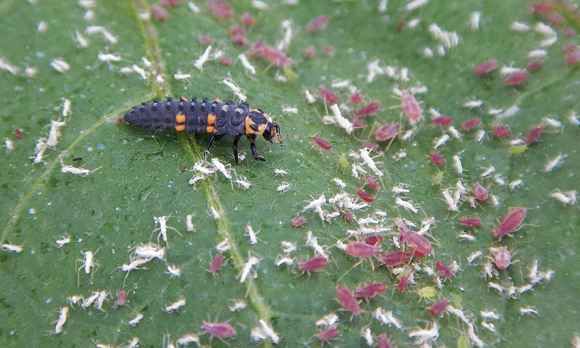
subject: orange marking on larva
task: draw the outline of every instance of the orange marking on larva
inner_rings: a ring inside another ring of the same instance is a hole
[[[186,116],[182,113],[178,113],[176,116],[175,120],[177,124],[181,124],[185,123],[186,119]]]
[[[185,130],[186,128],[185,124],[178,124],[175,126],[175,130],[178,132],[181,132]]]
[[[206,133],[211,134],[215,133],[215,128],[212,126],[208,126],[206,129]]]
[[[261,124],[258,126],[258,130],[259,134],[263,134],[267,126],[267,124]]]
[[[254,131],[253,127],[255,124],[250,117],[246,117],[245,122],[245,134],[247,135],[256,134],[255,129]]]
[[[216,122],[216,118],[217,118],[215,114],[211,113],[209,113],[207,118],[207,122],[208,126],[214,126]]]

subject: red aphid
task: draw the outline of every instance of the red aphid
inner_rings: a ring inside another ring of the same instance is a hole
[[[458,221],[462,226],[470,228],[477,228],[481,226],[481,219],[478,217],[460,217]]]
[[[417,124],[422,118],[422,109],[419,103],[413,94],[407,91],[402,91],[400,98],[401,109],[411,125]]]
[[[543,58],[542,60],[538,59],[531,61],[527,63],[526,70],[528,70],[530,72],[536,72],[540,70],[543,67],[544,63]]]
[[[378,180],[375,176],[367,176],[366,179],[366,186],[371,190],[377,192],[380,190],[381,186],[380,182]]]
[[[160,5],[166,7],[176,7],[181,4],[181,0],[160,0]]]
[[[473,71],[476,76],[481,77],[487,76],[498,68],[498,65],[497,60],[492,58],[475,66]]]
[[[400,218],[396,218],[394,221],[395,224],[397,228],[400,233],[408,233],[413,232],[411,229],[404,220]]]
[[[375,131],[374,135],[375,139],[375,140],[379,142],[383,142],[391,140],[397,137],[399,133],[400,128],[400,124],[398,123],[386,123],[382,125]]]
[[[572,52],[578,50],[578,46],[576,44],[572,43],[568,43],[564,45],[562,49],[563,53],[567,53]]]
[[[453,124],[454,120],[453,117],[449,116],[438,116],[433,118],[432,119],[432,124],[436,126],[447,127]]]
[[[577,49],[566,52],[565,56],[565,60],[566,64],[571,66],[576,65],[579,63],[580,63],[580,49],[577,48]]]
[[[341,210],[341,212],[340,212],[343,219],[346,223],[353,223],[354,221],[354,215],[352,211],[350,210]]]
[[[17,140],[21,140],[23,137],[23,133],[22,129],[18,128],[16,128],[14,132],[14,135]]]
[[[379,149],[379,145],[375,143],[364,143],[362,147],[360,148],[365,149],[367,149],[371,151],[378,151]]]
[[[214,42],[214,38],[208,34],[203,34],[198,36],[198,41],[201,45],[206,46],[210,45]]]
[[[415,232],[408,232],[400,231],[400,242],[410,247],[413,251],[413,256],[418,257],[422,257],[426,256],[430,254],[432,249],[432,246],[428,239],[421,235]]]
[[[330,17],[322,15],[313,19],[307,24],[306,29],[307,32],[312,33],[324,30],[328,25]]]
[[[323,138],[318,135],[315,135],[312,139],[313,144],[318,148],[325,151],[330,151],[332,148],[332,144],[327,140]]]
[[[429,313],[434,317],[439,317],[446,312],[449,304],[449,301],[446,299],[442,299],[432,304],[428,309]]]
[[[316,49],[315,47],[311,45],[304,49],[303,54],[304,58],[308,59],[312,59],[316,58],[316,53],[317,55]]]
[[[123,289],[119,289],[121,290],[118,290],[117,295],[116,305],[118,306],[122,306],[126,304],[128,295],[127,296],[127,292]]]
[[[215,274],[219,272],[224,264],[225,258],[222,254],[216,254],[212,259],[209,265],[208,270],[210,273]]]
[[[514,207],[516,208],[511,208],[508,212],[503,218],[500,223],[492,232],[493,238],[501,238],[507,235],[517,231],[521,226],[523,222],[527,215],[527,209],[522,207]]]
[[[357,300],[349,288],[338,286],[336,288],[336,296],[338,301],[343,309],[349,312],[354,316],[361,315],[362,311]]]
[[[380,107],[381,107],[380,103],[376,101],[373,101],[368,104],[362,108],[356,111],[355,110],[355,115],[361,117],[366,117],[373,116],[380,111]]]
[[[577,33],[576,32],[573,28],[569,27],[567,27],[563,29],[563,32],[566,37],[572,37],[576,36]]]
[[[370,203],[374,202],[375,198],[373,195],[365,191],[361,188],[359,188],[356,193],[357,193],[358,197],[365,202],[370,204]]]
[[[387,267],[390,268],[394,268],[402,266],[408,264],[412,260],[413,254],[412,252],[404,251],[392,251],[390,252],[384,253],[378,256],[379,261]]]
[[[345,253],[353,257],[362,258],[366,258],[376,256],[380,249],[379,247],[367,244],[366,242],[360,241],[350,241],[346,246]]]
[[[399,279],[396,288],[399,293],[403,293],[407,290],[409,285],[411,284],[412,278],[412,273],[401,276]]]
[[[486,202],[489,198],[489,193],[487,189],[478,182],[476,182],[473,187],[472,191],[473,191],[474,198],[480,203],[482,203]]]
[[[393,347],[391,342],[387,335],[384,333],[383,333],[377,336],[377,348],[391,348]]]
[[[248,41],[246,34],[246,30],[242,27],[237,25],[230,28],[229,32],[229,36],[232,43],[238,46],[243,46],[247,45]]]
[[[157,4],[153,4],[150,8],[151,14],[156,21],[158,21],[162,22],[168,19],[169,18],[169,14],[167,10],[163,7]]]
[[[506,86],[516,87],[524,84],[527,82],[529,74],[526,70],[519,70],[510,73],[505,76],[503,81]]]
[[[561,14],[556,12],[552,12],[545,16],[548,21],[549,22],[553,25],[557,27],[559,27],[564,23],[565,19]]]
[[[316,336],[321,343],[322,344],[327,344],[334,340],[339,334],[339,332],[336,326],[332,326],[330,327],[322,330],[317,333]]]
[[[249,27],[251,27],[255,25],[256,24],[256,20],[253,17],[249,12],[244,12],[242,15],[240,20],[243,25]]]
[[[446,265],[440,260],[437,260],[435,264],[436,271],[439,277],[445,280],[453,278],[455,275],[450,268]]]
[[[305,273],[318,272],[323,270],[327,266],[328,262],[327,258],[323,256],[316,256],[304,261],[300,261],[298,264],[298,268],[301,272]]]
[[[430,155],[430,160],[432,164],[438,167],[442,167],[445,165],[446,161],[444,157],[440,153],[436,152],[432,152]]]
[[[291,221],[291,226],[294,228],[299,228],[303,227],[306,223],[306,221],[305,217],[304,217],[300,215],[293,217]]]
[[[231,66],[233,64],[233,60],[229,57],[225,56],[221,56],[219,60],[219,63],[225,66]]]
[[[549,2],[545,1],[546,2],[541,2],[532,4],[530,7],[530,11],[532,14],[545,15],[546,15],[554,11],[554,9],[553,5]]]
[[[467,120],[462,123],[461,126],[462,129],[467,132],[472,130],[479,126],[481,123],[481,119],[479,118],[473,118],[468,120]]]
[[[213,16],[220,20],[225,20],[229,19],[233,17],[233,10],[230,4],[224,0],[208,0],[207,4],[209,10]]]
[[[379,282],[371,282],[355,289],[355,297],[358,299],[362,299],[367,301],[375,297],[384,293],[387,288],[386,284]]]
[[[330,105],[338,103],[339,100],[336,94],[331,90],[323,86],[322,85],[319,89],[319,93],[321,97],[326,104]]]
[[[538,125],[531,129],[526,136],[526,143],[527,145],[531,145],[537,143],[542,135],[544,130],[544,126],[542,125]]]
[[[323,47],[323,53],[327,56],[329,57],[334,56],[336,50],[334,46],[327,46]]]
[[[258,57],[279,68],[284,68],[289,66],[293,63],[291,59],[287,56],[285,52],[272,47],[258,40],[253,46],[251,50],[251,55]]]
[[[200,329],[206,334],[207,334],[213,338],[224,339],[234,337],[237,333],[234,327],[227,322],[206,322],[204,321]]]
[[[365,239],[365,243],[370,244],[368,245],[378,246],[383,242],[384,238],[385,237],[379,236],[370,236]]]
[[[493,257],[493,260],[494,264],[498,270],[502,271],[507,269],[511,264],[512,255],[508,248],[504,246],[503,247],[493,248],[491,248],[491,253]]]
[[[350,97],[350,103],[351,103],[356,105],[362,103],[363,101],[364,100],[362,95],[358,92],[354,92]]]
[[[494,136],[501,139],[506,138],[511,136],[511,131],[507,126],[501,125],[495,125],[492,127],[492,131],[494,135]]]

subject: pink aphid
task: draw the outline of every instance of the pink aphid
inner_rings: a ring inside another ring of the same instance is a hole
[[[323,138],[318,135],[314,135],[312,139],[312,143],[318,148],[321,150],[328,151],[330,151],[332,148],[332,144],[327,140]]]
[[[364,285],[355,289],[355,297],[367,301],[375,297],[384,293],[387,288],[386,284],[379,282],[373,282]]]
[[[384,253],[378,256],[380,262],[389,268],[394,268],[402,266],[408,264],[412,260],[413,254],[412,252],[402,251],[390,251],[392,252]]]
[[[487,76],[498,68],[498,65],[497,60],[492,58],[479,64],[475,66],[473,71],[476,76],[481,77]]]
[[[345,253],[353,257],[362,258],[375,257],[380,250],[380,248],[376,246],[370,245],[365,242],[361,241],[350,241],[346,246]]]
[[[479,203],[483,203],[487,201],[489,198],[489,193],[487,189],[478,182],[476,183],[475,183],[472,190],[474,197]]]
[[[181,4],[181,0],[160,0],[160,5],[166,7],[176,7]]]
[[[198,41],[201,45],[206,46],[210,45],[214,42],[214,38],[208,34],[202,34],[198,36]]]
[[[317,332],[316,336],[321,343],[322,344],[327,344],[334,340],[334,339],[338,337],[339,333],[339,332],[336,326],[332,326]]]
[[[410,247],[413,251],[413,256],[418,257],[422,257],[426,256],[430,254],[432,249],[432,246],[428,239],[421,235],[415,232],[408,232],[400,231],[400,242]]]
[[[402,92],[400,97],[401,109],[411,125],[417,124],[422,118],[422,110],[421,106],[413,94],[406,90]]]
[[[355,93],[352,93],[349,99],[351,104],[358,105],[356,104],[361,104],[364,100],[363,96],[358,92],[353,92]]]
[[[243,46],[247,45],[248,41],[246,34],[246,30],[242,27],[237,25],[232,27],[231,27],[229,31],[229,35],[231,42],[235,45],[239,46]]]
[[[521,86],[527,82],[529,74],[526,70],[519,70],[508,74],[505,76],[503,81],[506,86],[517,87],[517,86]]]
[[[361,188],[359,188],[356,193],[360,199],[366,203],[370,203],[374,202],[375,198],[373,195],[365,191]]]
[[[323,270],[327,266],[328,262],[327,258],[323,256],[316,256],[304,261],[300,261],[298,264],[298,268],[301,272],[305,273],[318,272]]]
[[[527,145],[531,145],[537,143],[542,135],[544,130],[544,126],[542,125],[538,125],[531,129],[526,136],[526,143]]]
[[[501,271],[506,270],[511,264],[512,255],[508,248],[504,246],[503,247],[493,248],[490,249],[493,258],[493,262],[497,269]]]
[[[508,212],[503,218],[500,223],[492,232],[493,238],[501,238],[507,235],[517,231],[521,226],[526,217],[527,213],[527,209],[522,207],[514,207],[516,208],[511,208]]]
[[[432,118],[432,124],[436,126],[447,127],[453,124],[454,120],[453,117],[449,116],[447,116],[441,115],[443,116],[439,116]]]
[[[306,27],[306,31],[310,33],[318,32],[324,30],[328,25],[330,18],[327,16],[322,15],[317,17],[316,17],[309,22]]]
[[[526,67],[526,70],[533,73],[538,71],[542,68],[544,64],[544,60],[537,59],[535,60],[529,61]]]
[[[468,120],[467,120],[462,123],[461,126],[462,129],[467,132],[472,130],[478,127],[481,123],[481,119],[479,118],[473,118]]]
[[[331,90],[323,86],[322,85],[319,89],[319,93],[323,100],[325,104],[330,105],[338,103],[339,100],[336,94]]]
[[[428,308],[429,313],[434,317],[439,317],[446,312],[449,304],[449,301],[446,299],[442,299],[434,303],[429,307]]]
[[[437,260],[435,264],[436,271],[439,277],[445,280],[446,279],[450,279],[454,277],[455,275],[451,269],[440,260]]]
[[[445,164],[445,158],[440,153],[436,152],[432,152],[430,155],[430,160],[432,164],[438,167],[443,167]]]
[[[412,281],[413,275],[414,274],[410,273],[401,276],[398,281],[396,288],[399,293],[404,293],[408,288]]]
[[[219,63],[225,66],[231,66],[233,64],[233,60],[229,57],[225,56],[221,56],[219,60]]]
[[[316,58],[317,52],[315,46],[311,46],[313,45],[306,47],[303,52],[303,54],[304,58],[308,59],[312,59]]]
[[[258,57],[279,68],[285,68],[289,66],[293,63],[291,59],[286,55],[286,53],[276,48],[270,46],[258,40],[253,46],[251,50],[251,55]]]
[[[255,25],[256,23],[256,21],[252,15],[248,12],[244,12],[241,17],[240,21],[243,25],[247,27],[251,27]]]
[[[367,124],[365,119],[360,117],[357,117],[355,114],[352,119],[353,130],[354,129],[363,129],[367,127]]]
[[[374,136],[376,141],[380,142],[384,142],[389,141],[397,137],[399,133],[400,128],[400,124],[398,123],[386,123],[382,125],[375,131]]]
[[[349,312],[354,316],[361,315],[362,311],[357,300],[350,289],[340,286],[336,286],[336,296],[338,301],[343,309]]]
[[[379,102],[375,101],[372,101],[362,108],[356,111],[355,110],[355,115],[359,117],[368,117],[373,116],[380,111],[381,106]]]
[[[344,221],[349,224],[354,222],[354,215],[352,211],[353,210],[341,210],[340,213]]]
[[[572,37],[576,36],[577,33],[576,32],[572,27],[567,27],[563,29],[563,32],[566,37]]]
[[[167,10],[163,7],[157,4],[153,4],[150,8],[151,14],[153,18],[157,21],[161,22],[165,21],[169,18],[169,14]]]
[[[200,329],[206,334],[207,334],[213,338],[224,339],[230,338],[236,336],[237,333],[234,327],[227,322],[206,322],[204,321]]]
[[[566,43],[562,48],[563,53],[567,53],[572,52],[578,50],[578,46],[576,44],[572,43]]]
[[[117,296],[116,305],[118,306],[122,306],[126,304],[128,296],[126,291],[124,289],[120,289],[119,291],[118,289]]]
[[[220,20],[227,20],[233,17],[233,10],[230,4],[224,0],[208,0],[207,4],[209,10],[213,16]]]
[[[503,125],[495,125],[492,127],[492,131],[495,137],[501,139],[506,138],[511,136],[511,131],[507,126]]]
[[[306,224],[306,220],[304,216],[298,215],[291,219],[291,226],[294,228],[300,228],[302,227]]]
[[[378,151],[379,149],[379,145],[375,143],[367,142],[368,143],[364,143],[361,147],[361,149],[367,149],[371,152],[374,151]]]
[[[377,348],[392,348],[393,346],[388,336],[384,333],[383,333],[377,336]]]
[[[365,238],[365,243],[370,244],[368,245],[378,246],[383,242],[384,238],[385,237],[379,236],[370,236]]]
[[[572,66],[578,65],[580,62],[580,49],[576,48],[578,49],[572,50],[570,51],[565,53],[565,61],[567,65]]]
[[[564,23],[565,19],[561,14],[556,12],[553,12],[546,15],[546,19],[553,25],[557,27],[559,27]]]
[[[381,187],[381,185],[377,178],[374,176],[367,176],[366,179],[366,187],[375,192],[379,191]]]
[[[218,273],[221,269],[224,263],[225,259],[223,255],[219,254],[216,254],[212,259],[209,265],[208,270],[210,273],[214,274]]]
[[[462,226],[470,228],[477,228],[481,226],[481,219],[478,217],[460,217],[458,221]]]
[[[327,46],[323,47],[323,52],[326,56],[331,57],[335,55],[336,50],[334,46]]]

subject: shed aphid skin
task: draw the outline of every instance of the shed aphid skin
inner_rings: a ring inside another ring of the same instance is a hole
[[[23,247],[20,245],[11,244],[3,243],[5,244],[0,244],[0,250],[5,252],[16,253],[20,253],[23,251]]]
[[[193,217],[192,214],[188,214],[187,216],[186,214],[186,230],[189,232],[193,232],[195,231],[195,227],[192,220]]]
[[[247,100],[247,96],[244,94],[242,89],[230,78],[226,78],[221,82],[229,88],[232,92],[240,101],[244,102]]]
[[[567,157],[567,155],[561,153],[552,159],[548,160],[544,168],[544,172],[548,173],[553,171],[558,168],[561,167],[564,161]]]
[[[245,231],[251,245],[256,245],[258,241],[257,235],[253,228],[250,224],[246,224],[245,227]]]
[[[576,204],[577,196],[577,192],[575,191],[576,190],[563,192],[558,190],[551,193],[550,196],[564,205],[572,205]]]
[[[154,233],[158,231],[158,244],[161,239],[166,245],[168,244],[168,240],[167,235],[168,230],[172,230],[179,234],[179,233],[176,229],[172,227],[167,225],[167,221],[169,217],[170,216],[162,216],[158,217],[154,217],[154,223],[159,226],[155,228],[153,232]]]
[[[369,347],[373,347],[374,345],[374,338],[371,329],[368,327],[361,329],[361,336]]]
[[[399,330],[403,330],[404,328],[402,324],[399,319],[398,319],[393,315],[392,311],[385,311],[383,308],[379,307],[373,312],[373,318],[380,322],[383,325],[392,326],[397,329]]]
[[[68,306],[62,306],[59,311],[59,315],[55,325],[54,334],[57,335],[61,334],[63,331],[64,326],[68,320],[69,308]]]
[[[419,329],[415,330],[409,332],[408,336],[415,339],[415,344],[420,345],[427,344],[429,345],[434,342],[439,338],[439,327],[436,321],[434,321],[428,326],[423,329]]]
[[[186,299],[182,297],[176,301],[165,306],[164,311],[168,313],[174,313],[178,311],[183,308],[186,304]]]
[[[255,256],[249,255],[247,261],[244,265],[239,277],[240,279],[240,283],[244,283],[250,275],[255,274],[254,266],[255,267],[262,260]]]
[[[151,243],[147,243],[145,244],[137,245],[134,251],[134,255],[139,258],[143,258],[149,260],[157,259],[161,260],[161,261],[165,259],[165,248],[155,244]]]
[[[70,69],[70,65],[62,58],[56,58],[52,60],[50,64],[52,68],[58,72],[63,73],[65,73],[69,71]]]
[[[96,267],[95,258],[94,260],[95,253],[91,251],[84,251],[83,253],[82,251],[83,258],[81,262],[81,266],[78,270],[82,269],[83,270],[85,274],[90,274],[92,270]]]
[[[63,158],[65,154],[64,153],[59,156],[59,158],[61,166],[61,172],[76,175],[83,176],[87,176],[95,172],[101,168],[98,168],[91,170],[85,168],[77,167],[72,166],[64,164],[64,162]],[[35,160],[36,162],[36,157]]]
[[[525,316],[538,316],[539,314],[539,313],[535,307],[531,306],[523,306],[519,308],[519,311],[520,315]]]
[[[169,264],[167,265],[167,269],[165,273],[169,275],[172,278],[176,278],[181,276],[181,270],[178,266]]]
[[[231,312],[238,312],[246,308],[247,306],[247,304],[244,300],[240,299],[236,299],[232,301],[232,302],[228,307]]]
[[[209,138],[207,151],[211,151],[215,141],[227,136],[233,137],[233,153],[235,161],[239,163],[239,155],[238,146],[240,138],[244,135],[249,140],[251,152],[255,160],[265,160],[263,156],[257,152],[255,141],[259,135],[271,143],[281,143],[280,128],[265,112],[259,109],[252,109],[246,102],[236,103],[231,101],[223,102],[216,100],[212,101],[181,98],[179,101],[168,98],[165,102],[154,101],[133,107],[131,111],[125,114],[124,119],[127,124],[156,132],[167,130],[173,130],[178,133],[182,132],[198,134],[208,134]]]

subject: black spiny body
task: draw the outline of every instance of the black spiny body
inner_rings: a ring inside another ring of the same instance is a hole
[[[258,160],[264,160],[263,156],[257,153],[255,143],[257,136],[262,135],[266,140],[279,142],[279,126],[270,120],[264,112],[258,109],[251,109],[247,103],[222,102],[218,100],[209,101],[205,99],[198,101],[194,99],[188,100],[184,98],[177,100],[169,98],[165,101],[152,101],[132,108],[124,117],[125,122],[130,125],[157,132],[169,130],[198,134],[209,134],[208,151],[213,146],[214,141],[228,135],[234,138],[233,148],[235,161],[238,162],[238,143],[241,136],[245,135],[250,142],[251,151],[254,158]]]

